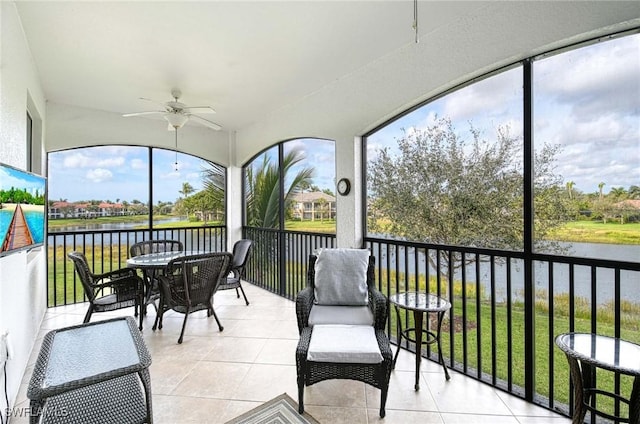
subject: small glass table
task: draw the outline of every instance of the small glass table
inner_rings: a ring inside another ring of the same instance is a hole
[[[640,345],[629,342],[616,338],[585,333],[566,333],[557,336],[555,340],[556,345],[564,352],[568,360],[572,379],[574,386],[574,407],[573,424],[582,423],[587,411],[591,411],[600,416],[618,422],[627,422],[633,424],[640,424]],[[595,373],[595,367],[611,371],[618,374],[630,375],[635,377],[630,398],[626,399],[618,395],[595,388],[592,377]],[[590,401],[596,395],[603,395],[621,401],[629,406],[629,418],[614,416],[599,410],[591,406]]]
[[[159,274],[163,274],[165,269],[171,260],[184,256],[206,253],[202,251],[194,251],[184,250],[182,251],[168,251],[151,253],[128,258],[126,262],[128,268],[140,269],[143,273],[144,289],[144,297],[143,314],[146,314],[146,305],[150,303],[158,297],[153,297],[154,292],[157,294],[153,289],[153,281]]]
[[[174,251],[158,252],[141,255],[130,258],[127,259],[127,267],[132,268],[136,268],[144,270],[161,270],[165,268],[171,260],[184,256],[187,256],[205,253],[204,251],[196,251],[185,250],[181,251]]]
[[[389,297],[389,301],[394,305],[397,317],[398,333],[398,347],[393,362],[392,367],[394,369],[401,346],[402,338],[416,344],[416,361],[415,390],[419,390],[420,367],[422,344],[437,344],[439,360],[444,369],[446,380],[450,379],[449,373],[443,358],[440,342],[441,329],[442,321],[446,312],[451,308],[451,304],[446,300],[435,295],[418,292],[405,292],[393,294]],[[423,316],[430,313],[437,313],[437,330],[435,333],[427,328],[423,328]],[[414,322],[415,327],[403,329],[400,313],[401,308],[403,310],[409,310],[413,312]],[[426,337],[423,341],[423,333]],[[411,333],[415,336],[411,338]]]
[[[30,423],[56,423],[60,422],[99,423],[115,422],[122,423],[152,423],[152,400],[150,378],[148,370],[151,363],[151,358],[133,317],[123,317],[54,330],[46,334],[27,390],[27,396],[31,400]]]

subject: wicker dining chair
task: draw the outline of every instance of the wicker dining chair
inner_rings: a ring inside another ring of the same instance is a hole
[[[148,240],[133,244],[130,248],[130,257],[135,257],[147,254],[175,251],[184,251],[183,242],[176,240]],[[153,269],[143,270],[143,279],[145,287],[145,293],[142,311],[146,314],[146,308],[148,304],[152,304],[157,311],[156,301],[160,298],[160,292],[157,277],[158,270]]]
[[[242,287],[241,282],[245,275],[245,268],[251,253],[253,241],[248,239],[241,239],[234,244],[233,251],[233,258],[231,270],[232,275],[225,279],[227,280],[222,282],[218,290],[235,289],[238,299],[240,296],[238,289],[242,292],[246,305],[250,304]]]
[[[161,291],[159,306],[159,311],[152,330],[163,329],[163,314],[170,309],[185,315],[178,343],[181,345],[189,313],[207,309],[207,316],[213,315],[220,331],[224,330],[213,308],[213,297],[222,280],[228,275],[232,257],[231,253],[223,252],[218,252],[178,257],[170,261],[168,265],[166,274],[158,276]]]
[[[307,287],[299,292],[296,298],[296,312],[300,338],[296,351],[296,361],[299,408],[300,413],[304,413],[304,387],[329,379],[348,379],[361,381],[381,390],[379,417],[384,417],[393,357],[388,337],[385,331],[389,307],[389,300],[375,288],[374,267],[376,258],[368,256],[368,263],[362,277],[366,282],[366,296],[363,305],[353,306],[346,304],[328,305],[318,304],[315,267],[318,256],[310,255],[308,263],[307,278]],[[330,337],[334,328],[339,328],[336,332],[336,337],[345,338],[341,328],[361,330],[369,330],[373,350],[379,350],[379,362],[372,362],[369,355],[367,360],[360,360],[369,353],[344,360],[343,352],[341,361],[310,359],[309,355],[314,327],[322,329]],[[350,284],[350,281],[340,281],[340,284]]]
[[[90,304],[83,320],[84,324],[89,322],[93,312],[106,312],[134,306],[136,317],[141,308],[143,297],[143,282],[134,269],[127,268],[115,270],[100,274],[94,274],[89,267],[87,259],[82,252],[74,251],[68,253],[68,257],[73,261],[75,270],[79,277],[84,289],[85,294]],[[143,320],[140,312],[139,330],[142,330]]]

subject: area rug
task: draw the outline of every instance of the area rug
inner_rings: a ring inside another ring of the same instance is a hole
[[[298,404],[285,393],[245,413],[226,423],[227,424],[319,424],[319,422],[306,412],[302,415],[298,413]]]

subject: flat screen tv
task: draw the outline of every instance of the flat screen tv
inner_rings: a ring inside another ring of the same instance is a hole
[[[46,218],[46,179],[41,176],[0,163],[0,257],[18,251],[33,248],[44,244]]]

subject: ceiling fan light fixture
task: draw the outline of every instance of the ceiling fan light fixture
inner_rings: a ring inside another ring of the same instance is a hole
[[[164,115],[164,119],[167,120],[170,125],[175,128],[182,128],[187,121],[188,121],[189,117],[183,114],[173,113],[167,113]]]

